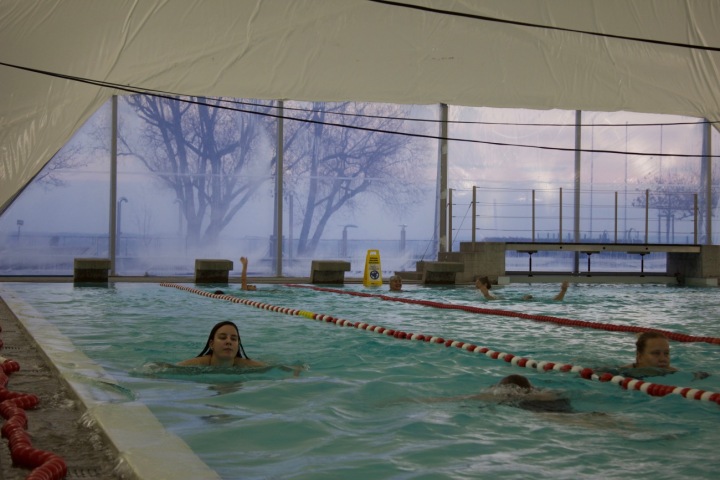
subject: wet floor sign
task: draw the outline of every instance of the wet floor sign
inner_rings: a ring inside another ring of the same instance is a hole
[[[382,278],[380,256],[379,250],[367,250],[363,282],[364,286],[381,286],[383,282]]]

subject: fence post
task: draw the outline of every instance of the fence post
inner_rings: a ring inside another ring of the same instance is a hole
[[[645,242],[643,243],[647,244],[648,242],[649,226],[649,189],[646,189],[645,196],[645,205],[646,203],[645,212]]]
[[[559,192],[559,243],[563,243],[562,233],[563,207],[563,191],[562,187],[560,187]]]
[[[448,239],[447,252],[452,252],[452,241],[453,223],[452,221],[453,217],[452,213],[453,209],[453,205],[452,196],[453,190],[448,188]]]
[[[472,196],[472,231],[471,240],[474,246],[476,240],[476,193],[477,187],[473,185]]]
[[[693,214],[694,225],[693,229],[694,237],[693,244],[697,245],[698,241],[698,195],[696,192],[694,195],[694,216]]]
[[[535,234],[536,232],[536,209],[535,211],[536,205],[536,191],[534,188],[532,191],[532,242],[535,242],[536,238]]]
[[[615,195],[615,205],[614,226],[614,243],[617,243],[618,237],[618,193],[616,190]]]

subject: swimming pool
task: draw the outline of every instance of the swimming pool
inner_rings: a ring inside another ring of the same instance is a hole
[[[169,431],[177,435],[222,478],[364,479],[371,478],[484,478],[495,474],[504,478],[714,478],[720,463],[715,451],[720,437],[715,425],[720,417],[720,406],[675,395],[656,397],[610,383],[583,380],[578,374],[520,368],[505,361],[430,342],[400,340],[387,335],[198,295],[188,291],[151,284],[118,283],[105,288],[74,287],[70,284],[11,284],[0,284],[0,295],[31,305],[119,383],[125,393],[113,395],[107,402],[143,402]],[[592,367],[632,362],[634,336],[629,333],[566,326],[512,317],[487,315],[288,286],[260,285],[256,292],[240,292],[234,285],[223,289],[243,299],[406,331],[458,340],[537,360]],[[720,337],[718,289],[647,285],[572,285],[564,303],[550,302],[557,285],[514,285],[496,289],[502,300],[486,303],[473,287],[408,287],[396,296],[451,305],[470,305],[589,321],[651,327],[703,336]],[[261,373],[182,369],[166,365],[198,354],[214,322],[231,319],[238,324],[248,356],[274,364],[309,366],[297,379],[280,368]],[[492,403],[451,398],[481,391],[512,372],[527,375],[536,386],[564,391],[578,414],[539,413]],[[682,371],[665,377],[652,377],[653,382],[720,392],[719,344],[672,342],[673,364]],[[387,290],[348,284],[340,290],[388,294]],[[692,370],[712,373],[707,379],[694,380]],[[531,292],[537,300],[521,301],[522,294]]]

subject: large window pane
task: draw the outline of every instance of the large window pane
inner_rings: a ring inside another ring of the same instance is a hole
[[[0,217],[0,275],[73,275],[74,257],[108,257],[109,200],[109,131],[110,105],[107,104],[96,112],[62,149],[56,153],[47,165]]]

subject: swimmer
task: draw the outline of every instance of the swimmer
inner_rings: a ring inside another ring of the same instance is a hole
[[[212,329],[205,346],[198,356],[178,363],[179,366],[213,366],[226,367],[233,366],[256,367],[267,367],[265,363],[249,359],[245,353],[241,343],[238,328],[233,322],[229,321],[218,322]]]
[[[253,291],[258,288],[254,285],[249,285],[247,282],[247,269],[248,261],[247,257],[240,257],[240,261],[242,265],[241,278],[241,290],[246,290]]]
[[[535,412],[572,413],[574,412],[569,399],[552,390],[540,389],[533,386],[527,377],[517,374],[513,374],[503,378],[487,392],[473,395],[467,398],[496,402],[502,405],[508,405]]]
[[[389,291],[401,291],[402,289],[402,278],[398,275],[394,275],[389,278]]]
[[[625,365],[618,367],[602,368],[597,368],[596,371],[610,373],[614,375],[621,375],[639,379],[650,376],[661,376],[678,372],[677,368],[671,366],[670,351],[669,341],[666,335],[657,331],[650,331],[637,334],[636,347],[636,359],[634,363]],[[708,372],[701,371],[692,372],[694,380],[701,380],[711,376]]]
[[[453,402],[465,400],[477,400],[485,402],[511,406],[535,412],[564,413],[574,413],[573,409],[568,398],[564,397],[557,391],[537,388],[532,385],[528,378],[517,374],[513,374],[503,378],[496,384],[481,393],[452,397],[445,397],[426,399],[422,402],[436,403],[441,402]]]
[[[480,290],[486,300],[495,300],[499,298],[491,294],[489,291],[492,287],[488,277],[484,276],[485,277],[480,277],[476,279],[475,283],[475,287]]]
[[[496,300],[500,298],[491,294],[489,291],[492,287],[488,277],[485,276],[477,278],[475,284],[476,288],[480,290],[486,300]],[[569,286],[569,282],[563,280],[561,287],[560,292],[551,299],[554,301],[562,301],[564,298],[566,293]],[[522,296],[522,300],[532,300],[535,298],[531,295],[527,294]]]
[[[638,335],[636,343],[636,359],[634,363],[622,366],[621,368],[644,369],[659,369],[671,372],[677,371],[677,369],[671,366],[670,355],[670,347],[668,339],[663,333],[652,331],[648,331]]]

